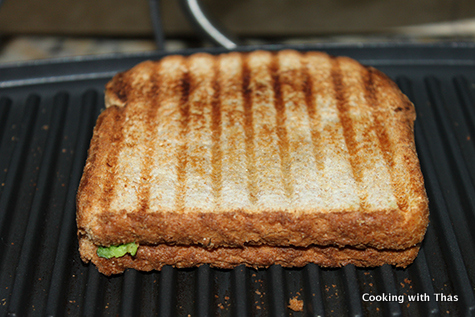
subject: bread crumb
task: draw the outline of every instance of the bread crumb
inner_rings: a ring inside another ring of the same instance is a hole
[[[288,306],[291,310],[296,311],[303,311],[303,307],[304,303],[303,300],[299,300],[297,296],[295,296],[289,300],[289,304]]]

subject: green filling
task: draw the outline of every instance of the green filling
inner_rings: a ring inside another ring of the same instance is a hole
[[[105,247],[101,247],[99,246],[97,250],[97,254],[100,258],[101,257],[109,259],[113,257],[121,257],[129,253],[134,257],[137,252],[138,246],[139,245],[134,242],[129,243],[115,246]]]

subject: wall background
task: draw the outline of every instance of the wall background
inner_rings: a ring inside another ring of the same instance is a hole
[[[234,33],[243,36],[304,36],[308,35],[392,32],[406,32],[400,27],[415,26],[441,22],[455,36],[460,29],[457,23],[475,23],[475,1],[470,0],[293,0],[202,0],[210,12]],[[147,0],[5,0],[0,10],[0,35],[31,34],[47,34],[96,36],[151,37],[152,31]],[[177,0],[162,0],[162,12],[164,28],[168,36],[189,36],[195,34],[183,15]]]

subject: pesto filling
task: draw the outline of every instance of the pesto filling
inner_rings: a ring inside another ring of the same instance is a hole
[[[108,259],[115,257],[116,258],[121,257],[127,254],[128,253],[132,255],[133,256],[135,256],[137,252],[138,246],[139,245],[134,242],[129,243],[120,245],[107,247],[103,247],[99,246],[97,249],[97,255],[100,257]]]

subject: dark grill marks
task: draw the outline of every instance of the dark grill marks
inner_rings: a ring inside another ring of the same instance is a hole
[[[178,211],[184,211],[185,205],[184,206],[186,191],[186,176],[187,154],[187,147],[186,138],[188,131],[188,124],[190,119],[189,114],[190,107],[188,103],[190,91],[190,77],[189,73],[188,60],[185,60],[186,69],[180,84],[181,97],[180,104],[180,117],[181,129],[180,134],[181,144],[178,150],[177,184],[176,193],[176,206]]]
[[[361,170],[359,168],[359,162],[357,154],[357,143],[353,123],[349,115],[348,103],[338,58],[332,57],[332,63],[331,76],[333,83],[335,93],[335,97],[338,111],[338,115],[343,128],[343,132],[349,155],[349,160],[351,165],[353,176],[359,188],[361,188],[362,180]],[[366,209],[366,195],[360,192],[359,195],[360,203],[360,207],[362,210]]]
[[[244,103],[244,125],[246,141],[246,153],[248,176],[248,184],[249,200],[251,204],[255,204],[257,200],[256,193],[256,187],[254,155],[254,133],[252,113],[252,106],[250,84],[250,72],[248,62],[248,55],[243,53],[242,62],[242,91]]]
[[[379,114],[378,101],[373,79],[373,68],[366,68],[363,77],[365,89],[365,98],[372,109],[372,115],[374,127],[379,143],[381,151],[388,168],[392,184],[395,184],[393,153],[387,130],[385,128]],[[397,204],[400,210],[407,211],[407,206],[406,195],[402,192],[403,188],[396,186],[392,186],[396,199]]]
[[[212,155],[211,157],[212,173],[211,177],[212,181],[213,194],[214,196],[216,209],[219,209],[221,199],[222,177],[221,173],[222,169],[221,167],[222,161],[222,154],[220,146],[220,142],[222,129],[221,114],[220,91],[219,68],[220,59],[218,56],[214,61],[213,69],[214,71],[213,85],[214,93],[212,99],[212,121],[211,125],[212,133]]]
[[[128,97],[127,93],[131,90],[130,84],[127,78],[124,79],[124,77],[127,77],[125,72],[123,72],[117,74],[114,79],[115,83],[113,86],[114,88],[113,92],[114,92],[119,99],[120,100],[125,103],[126,102]]]
[[[316,127],[317,125],[313,123],[315,123],[318,115],[316,111],[315,96],[316,94],[313,90],[313,82],[308,70],[308,66],[307,61],[303,58],[302,67],[303,85],[303,89],[305,96],[305,100],[307,112],[309,117],[311,138],[312,138],[313,152],[316,161],[317,167],[317,173],[323,170],[323,162],[320,158],[318,151],[320,147],[321,139],[321,134]]]
[[[279,142],[279,154],[281,163],[282,177],[282,181],[287,198],[291,201],[293,190],[291,182],[291,177],[289,147],[289,142],[286,127],[286,119],[285,106],[283,101],[279,71],[279,62],[278,55],[273,54],[269,69],[272,79],[274,94],[274,104],[276,111],[276,131]]]
[[[150,182],[151,176],[151,170],[153,166],[153,156],[155,151],[153,142],[156,136],[156,115],[161,103],[160,83],[159,72],[161,63],[153,63],[153,70],[150,76],[151,87],[148,92],[148,96],[147,100],[150,100],[151,104],[147,109],[146,114],[144,119],[145,123],[145,134],[146,136],[145,141],[147,144],[143,161],[143,168],[141,172],[141,187],[138,198],[139,198],[139,209],[144,212],[149,209],[150,197],[150,190],[151,186]]]
[[[92,167],[96,165],[97,155],[99,147],[99,142],[95,142],[91,147],[89,151],[91,154],[88,159],[88,166]],[[80,185],[81,187],[85,187],[88,183],[90,178],[93,173],[93,169],[91,168],[85,168],[83,175],[81,179],[81,183]],[[100,115],[96,121],[94,131],[99,131],[103,124],[105,116],[105,112],[101,115]],[[116,111],[117,107],[114,106],[110,108],[106,111]],[[108,143],[111,140],[107,140]]]
[[[116,173],[115,173],[114,169],[117,165],[118,160],[120,152],[124,144],[124,135],[123,133],[124,123],[126,116],[126,107],[114,107],[109,108],[114,112],[115,119],[113,120],[114,124],[119,126],[118,130],[112,129],[116,131],[108,141],[112,144],[116,145],[111,147],[112,151],[107,155],[106,162],[107,167],[106,176],[107,180],[103,183],[107,184],[104,188],[102,196],[105,198],[101,200],[103,204],[103,210],[110,210],[111,203],[114,190],[115,178]]]

